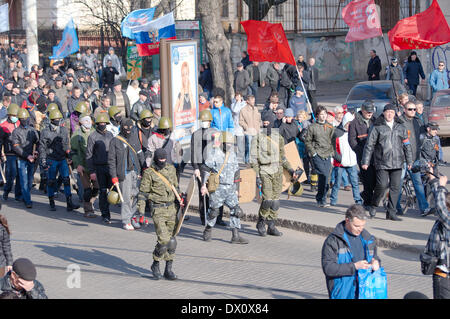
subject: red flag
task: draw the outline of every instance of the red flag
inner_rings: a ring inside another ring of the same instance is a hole
[[[401,20],[397,23],[393,29],[388,32],[389,40],[393,51],[413,49],[427,49],[445,44],[450,42],[450,28],[441,10],[437,1],[433,0],[433,2],[429,8],[423,12]]]
[[[241,22],[247,35],[247,50],[251,61],[260,62],[268,61],[271,62],[282,62],[293,65],[296,65],[296,63],[288,42],[283,28],[281,23],[273,24],[264,21],[249,20]]]
[[[354,0],[342,9],[342,16],[345,23],[349,26],[349,30],[345,39],[345,42],[350,42],[368,39],[375,37],[382,36],[381,24],[374,0]]]

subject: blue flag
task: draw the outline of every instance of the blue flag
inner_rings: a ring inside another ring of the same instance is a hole
[[[131,39],[136,39],[131,29],[132,27],[136,27],[145,24],[149,23],[153,19],[155,8],[151,8],[147,9],[142,9],[133,11],[125,17],[121,24],[122,36]]]
[[[58,45],[53,48],[53,55],[48,58],[52,60],[55,59],[62,59],[71,54],[79,51],[79,45],[77,36],[73,20],[72,21],[72,17],[65,28],[63,32],[62,38]]]

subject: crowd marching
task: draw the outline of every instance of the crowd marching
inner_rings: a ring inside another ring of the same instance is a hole
[[[287,171],[295,181],[304,172],[291,166],[284,153],[284,146],[292,141],[296,143],[307,178],[306,182],[315,193],[318,207],[336,206],[340,189],[352,191],[355,204],[362,205],[373,219],[379,205],[386,201],[386,219],[397,221],[405,213],[400,204],[402,183],[407,173],[411,178],[422,216],[433,213],[422,182],[423,171],[415,169],[425,166],[437,172],[442,150],[437,134],[438,124],[426,120],[423,102],[415,99],[416,87],[410,77],[411,71],[423,75],[416,55],[399,71],[396,58],[387,70],[388,79],[409,84],[411,91],[398,92],[398,99],[386,105],[377,119],[373,101],[367,99],[359,110],[348,110],[340,106],[331,111],[317,103],[318,70],[314,58],[298,57],[296,66],[272,63],[264,74],[258,62],[251,62],[245,51],[237,65],[234,78],[235,96],[228,107],[223,89],[214,88],[209,64],[201,65],[199,82],[202,92],[199,97],[199,129],[191,134],[190,159],[199,188],[199,212],[204,229],[203,239],[210,242],[215,224],[222,223],[223,205],[230,209],[231,243],[249,244],[239,233],[243,213],[238,201],[239,172],[243,165],[255,170],[262,199],[256,226],[259,235],[283,235],[275,226],[279,210],[283,171]],[[73,60],[58,61],[49,65],[44,58],[28,72],[27,51],[12,44],[1,50],[0,71],[2,79],[0,114],[0,141],[1,159],[5,166],[4,202],[8,200],[14,185],[14,197],[28,208],[33,206],[31,195],[35,172],[40,171],[39,190],[48,194],[49,210],[56,211],[55,199],[58,193],[64,193],[68,212],[79,208],[72,198],[73,188],[82,203],[85,218],[95,218],[94,202],[98,195],[101,218],[106,225],[111,223],[110,205],[121,201],[121,221],[125,230],[135,230],[148,222],[144,216],[147,211],[153,219],[158,240],[153,252],[152,270],[155,278],[176,279],[172,265],[177,244],[175,231],[177,209],[185,205],[179,186],[180,174],[184,170],[183,149],[174,136],[171,118],[161,116],[161,100],[158,80],[131,81],[125,91],[119,78],[122,69],[121,60],[111,47],[102,62],[97,49],[88,49]],[[377,80],[381,69],[373,55],[368,70],[369,79]],[[262,87],[270,87],[270,94],[261,112],[256,103],[256,97],[260,97]],[[159,264],[162,260],[166,262],[164,274],[160,273]],[[349,213],[361,216],[357,208]],[[5,265],[12,266],[12,261],[8,260]]]

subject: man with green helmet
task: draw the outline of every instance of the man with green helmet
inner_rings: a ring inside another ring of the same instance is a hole
[[[92,181],[97,181],[100,189],[99,202],[100,209],[104,224],[111,224],[110,218],[111,219],[108,200],[107,202],[107,193],[111,185],[111,177],[109,173],[108,158],[109,144],[114,137],[111,132],[107,131],[107,125],[110,121],[108,113],[99,113],[95,119],[96,126],[96,130],[89,135],[87,143],[86,160],[87,167]]]
[[[121,111],[117,106],[113,105],[114,106],[110,106],[108,110],[108,114],[110,119],[110,124],[107,125],[107,130],[112,133],[114,137],[118,135],[120,131],[120,124],[123,117]]]
[[[207,194],[203,197],[200,190],[202,185],[201,180],[201,176],[204,175],[205,167],[204,168],[206,154],[211,150],[212,144],[212,134],[219,132],[211,127],[212,117],[210,110],[207,109],[200,112],[199,118],[200,124],[200,128],[193,133],[191,137],[191,164],[194,170],[194,175],[196,176],[199,193],[199,211],[202,225],[205,225],[205,211],[209,206],[209,197]]]
[[[15,199],[20,201],[21,197],[21,191],[19,178],[17,168],[17,157],[12,148],[12,143],[11,138],[12,132],[21,124],[18,120],[17,115],[20,107],[16,104],[10,104],[7,110],[7,120],[0,124],[0,141],[1,161],[5,163],[5,173],[6,183],[3,189],[4,190],[3,197],[4,201],[8,199],[8,195],[11,190],[15,179]]]
[[[132,129],[131,135],[139,141],[140,147],[145,157],[147,153],[148,141],[152,133],[153,127],[152,118],[153,120],[153,115],[150,110],[144,109],[139,116],[139,120],[136,124]]]
[[[80,179],[83,190],[83,201],[84,217],[91,218],[95,217],[93,204],[99,192],[99,186],[97,180],[91,181],[86,159],[88,136],[96,130],[92,126],[92,120],[88,113],[82,113],[79,118],[80,127],[76,130],[72,136],[71,141],[72,156],[73,166],[76,170]]]
[[[72,203],[72,198],[70,180],[70,173],[67,159],[70,160],[70,155],[69,132],[67,128],[62,125],[63,115],[59,110],[54,110],[49,113],[50,126],[42,130],[39,145],[40,163],[42,168],[48,172],[48,180],[47,191],[49,199],[51,212],[56,210],[54,198],[54,195],[57,189],[57,180],[56,178],[58,171],[61,177],[64,187],[64,192],[66,197],[67,211],[71,211],[80,207]]]
[[[39,135],[35,128],[31,124],[29,112],[25,109],[21,108],[18,111],[17,116],[21,124],[12,132],[11,137],[12,148],[18,159],[18,167],[21,189],[24,202],[27,208],[32,208],[31,194],[30,193],[33,181],[35,162],[38,156],[36,149],[39,139]]]
[[[181,144],[175,140],[171,133],[172,133],[172,122],[170,118],[162,116],[158,124],[158,128],[156,132],[154,132],[148,140],[147,152],[146,157],[146,163],[147,167],[150,167],[152,161],[153,155],[156,149],[162,148],[166,151],[167,155],[167,161],[169,164],[176,165],[181,163],[182,157],[182,151]]]
[[[71,133],[73,134],[79,127],[79,116],[84,113],[89,113],[91,112],[90,108],[89,103],[88,101],[82,101],[77,103],[74,109],[74,110],[70,116],[70,121]]]
[[[214,134],[213,146],[210,151],[206,152],[205,166],[205,171],[202,177],[202,182],[201,193],[204,197],[209,191],[209,209],[206,218],[206,227],[203,234],[203,238],[206,242],[211,240],[212,230],[215,224],[221,208],[224,204],[230,208],[230,227],[232,230],[232,236],[231,243],[236,244],[246,244],[249,242],[240,236],[239,229],[241,228],[240,219],[243,215],[242,209],[239,206],[239,202],[237,192],[237,185],[239,178],[239,166],[237,156],[235,152],[235,138],[231,132],[222,131],[222,132]],[[216,188],[212,190],[212,185],[213,181],[217,181]]]

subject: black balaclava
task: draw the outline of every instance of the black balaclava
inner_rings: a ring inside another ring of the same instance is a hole
[[[127,138],[131,135],[131,131],[133,126],[133,122],[131,119],[125,118],[121,123],[121,129],[120,133],[123,137]]]
[[[273,127],[272,116],[267,113],[269,112],[266,112],[261,119],[263,123],[266,121],[270,122],[269,123],[269,125],[265,126],[263,125],[264,128],[266,128],[266,132],[268,136],[269,135],[271,134],[271,130]]]
[[[165,150],[161,148],[160,148],[156,150],[154,154],[154,163],[158,171],[164,168],[166,164],[167,160],[167,154]],[[162,159],[166,159],[166,161],[161,161]]]

